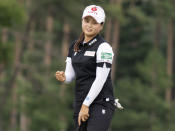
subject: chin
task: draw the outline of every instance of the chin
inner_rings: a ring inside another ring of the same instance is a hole
[[[94,37],[96,35],[94,34],[86,34],[86,36],[90,37]]]
[[[94,33],[88,33],[90,32],[84,34],[88,35],[86,36],[94,36]]]

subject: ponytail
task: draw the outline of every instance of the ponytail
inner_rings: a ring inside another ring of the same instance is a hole
[[[79,37],[74,46],[74,51],[77,52],[78,52],[79,48],[80,42],[82,42],[84,38],[84,32],[82,32]]]

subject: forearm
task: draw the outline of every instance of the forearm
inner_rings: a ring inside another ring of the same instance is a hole
[[[104,83],[105,83],[110,71],[110,68],[97,67],[96,76],[96,78],[93,83],[90,90],[83,103],[84,105],[89,106],[90,106],[90,105],[95,99],[98,95],[102,89],[104,85]]]

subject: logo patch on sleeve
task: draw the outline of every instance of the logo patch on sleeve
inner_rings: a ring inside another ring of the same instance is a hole
[[[112,53],[110,53],[102,52],[101,55],[101,59],[103,60],[107,59],[108,60],[112,60]]]

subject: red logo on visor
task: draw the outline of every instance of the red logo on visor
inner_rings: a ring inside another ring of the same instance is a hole
[[[90,9],[93,11],[97,11],[97,9],[98,8],[94,7]]]

